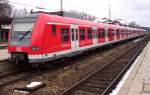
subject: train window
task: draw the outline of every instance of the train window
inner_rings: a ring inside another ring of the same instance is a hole
[[[96,32],[98,31],[94,30],[93,31],[93,38],[97,38],[97,33]]]
[[[69,40],[69,29],[67,28],[61,28],[61,36],[62,42],[68,42]]]
[[[114,36],[114,29],[112,29],[112,36]]]
[[[121,29],[120,31],[120,35],[124,34],[123,33]]]
[[[105,31],[102,31],[102,38],[106,37],[105,36]]]
[[[76,27],[76,40],[78,40],[78,29]]]
[[[85,29],[80,29],[80,40],[85,40]]]
[[[72,35],[72,41],[76,40],[74,38],[74,29],[73,28],[71,29]]]
[[[119,33],[119,32],[118,28],[116,32],[117,36],[121,35]]]
[[[111,33],[109,29],[108,32],[108,37],[110,37]]]
[[[102,38],[106,37],[105,36],[105,29],[103,29],[102,32]]]
[[[101,38],[102,34],[101,36],[102,33],[99,29],[98,34],[98,38]]]
[[[88,39],[92,39],[92,29],[88,29]]]
[[[56,36],[56,25],[52,25],[52,35],[55,36]]]

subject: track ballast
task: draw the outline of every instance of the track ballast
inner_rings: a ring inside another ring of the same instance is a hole
[[[147,44],[148,40],[149,39],[145,39],[141,41],[139,41],[139,42],[136,46],[127,51],[123,54],[120,56],[116,57],[116,59],[112,60],[113,61],[109,62],[104,66],[100,68],[93,73],[88,76],[79,82],[75,85],[70,88],[62,93],[61,95],[107,95],[115,88],[117,84],[128,69],[132,64],[133,62],[145,46]]]

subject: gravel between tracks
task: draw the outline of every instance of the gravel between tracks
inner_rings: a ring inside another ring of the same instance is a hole
[[[61,92],[70,87],[83,78],[92,72],[97,68],[104,65],[105,62],[111,60],[116,56],[121,54],[126,50],[134,46],[133,42],[131,42],[124,45],[122,45],[112,49],[110,49],[102,53],[96,53],[95,55],[91,56],[87,56],[87,57],[82,59],[77,62],[73,63],[73,65],[68,65],[68,67],[61,68],[55,71],[46,72],[42,74],[37,75],[29,78],[26,78],[22,80],[4,87],[0,88],[0,95],[22,95],[22,94],[14,92],[13,89],[16,87],[22,87],[28,84],[29,82],[34,81],[39,81],[43,82],[47,84],[47,86],[36,91],[32,93],[28,94],[29,95],[57,95]]]

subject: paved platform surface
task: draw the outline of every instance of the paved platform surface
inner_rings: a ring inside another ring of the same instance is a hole
[[[8,59],[9,54],[8,56],[8,50],[7,49],[3,49],[1,50],[0,51],[0,60],[3,60]]]
[[[124,83],[117,95],[150,95],[150,42],[149,42],[143,51],[140,55],[140,59],[139,57],[138,61],[130,73],[127,79]]]
[[[14,70],[14,68],[18,68],[17,65],[13,64],[10,64],[6,62],[1,63],[3,62],[0,62],[0,74],[3,74],[1,73],[6,72],[10,70]],[[0,51],[0,61],[8,59],[8,55],[9,57],[7,49],[3,49],[1,50]]]

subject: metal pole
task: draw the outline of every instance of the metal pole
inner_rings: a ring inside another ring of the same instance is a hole
[[[60,7],[61,9],[60,10],[61,14],[59,15],[63,16],[63,0],[60,0]]]
[[[109,18],[111,21],[111,5],[109,3]]]
[[[63,9],[63,2],[64,1],[60,0],[61,5],[61,9],[60,9],[62,13]]]

